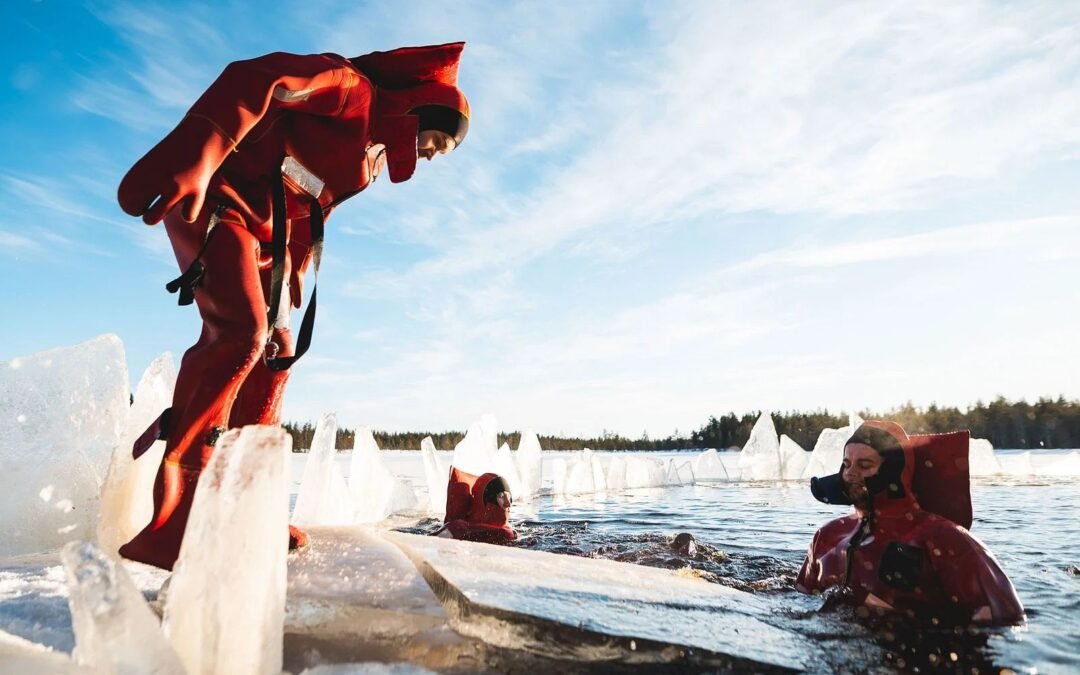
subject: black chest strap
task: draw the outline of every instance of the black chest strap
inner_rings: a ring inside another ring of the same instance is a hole
[[[264,352],[264,361],[271,371],[283,371],[288,369],[306,353],[310,346],[317,306],[317,286],[324,234],[324,210],[316,198],[311,201],[309,219],[312,244],[314,281],[310,300],[302,320],[293,356],[276,356],[277,344],[272,342],[274,325],[280,313],[285,279],[285,265],[288,249],[285,190],[280,170],[273,179],[272,252],[272,266],[270,302],[268,307],[269,335],[267,346]]]

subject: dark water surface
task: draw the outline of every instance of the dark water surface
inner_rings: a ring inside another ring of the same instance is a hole
[[[673,569],[756,594],[765,594],[776,600],[782,625],[817,643],[828,656],[822,672],[927,672],[996,673],[1005,672],[1080,673],[1080,478],[1036,479],[975,480],[972,489],[975,517],[972,532],[991,549],[1015,585],[1029,615],[1026,625],[1009,628],[979,628],[915,622],[853,609],[840,602],[806,596],[793,590],[793,583],[813,533],[822,523],[846,511],[816,502],[803,483],[719,484],[637,490],[611,494],[540,498],[532,515],[516,504],[514,516],[522,546],[564,554],[598,557]],[[689,550],[672,548],[675,535],[682,532],[692,533],[696,544]]]

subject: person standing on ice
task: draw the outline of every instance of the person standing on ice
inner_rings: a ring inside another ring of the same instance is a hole
[[[1013,624],[1023,621],[1026,614],[1013,586],[991,553],[965,529],[972,523],[968,468],[969,434],[965,432],[909,437],[899,424],[868,420],[846,441],[841,472],[811,481],[814,496],[825,503],[854,505],[855,514],[830,521],[816,532],[796,582],[796,590],[815,594],[836,586],[845,589],[854,603],[887,611],[903,611],[912,616],[991,624]]]
[[[190,109],[179,125],[130,169],[118,188],[120,208],[150,225],[163,221],[182,274],[167,286],[183,306],[194,301],[202,319],[201,336],[182,358],[172,404],[133,448],[137,458],[157,438],[166,439],[166,451],[153,488],[153,520],[119,551],[125,557],[170,570],[178,555],[198,477],[210,459],[219,435],[227,429],[252,424],[277,424],[289,368],[309,346],[316,303],[314,288],[294,348],[288,324],[289,309],[301,304],[301,283],[309,267],[319,270],[324,220],[341,202],[365,189],[385,167],[393,184],[411,178],[419,158],[431,159],[457,148],[469,128],[469,106],[456,81],[463,42],[372,53],[351,59],[333,54],[299,55],[276,53],[230,64]],[[306,536],[290,527],[289,547],[303,546]]]

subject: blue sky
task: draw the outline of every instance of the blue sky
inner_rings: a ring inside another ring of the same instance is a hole
[[[198,316],[162,290],[177,271],[164,231],[122,214],[114,189],[127,168],[173,126],[226,63],[272,51],[362,53],[400,46],[466,40],[460,80],[475,112],[468,140],[458,152],[421,167],[407,184],[380,183],[336,211],[328,226],[315,344],[292,376],[285,417],[305,420],[335,409],[343,423],[389,429],[460,429],[488,410],[508,429],[532,427],[542,433],[658,435],[691,430],[726,410],[884,408],[905,402],[965,405],[994,397],[1080,396],[1080,6],[1075,3],[936,3],[506,2],[398,3],[329,2],[89,3],[13,0],[4,21],[0,126],[0,297],[5,315],[0,361],[114,331],[125,343],[133,379],[162,350],[179,357],[198,335]]]

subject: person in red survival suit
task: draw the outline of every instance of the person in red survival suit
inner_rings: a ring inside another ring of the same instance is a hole
[[[512,497],[510,489],[505,479],[493,473],[486,473],[478,477],[452,467],[448,484],[445,523],[435,536],[494,544],[507,544],[517,539],[516,533],[508,523]]]
[[[299,307],[304,273],[312,263],[317,277],[324,219],[344,200],[365,189],[385,167],[393,184],[410,179],[420,157],[430,160],[459,146],[468,130],[469,106],[456,81],[463,42],[372,53],[351,59],[333,54],[299,55],[276,53],[230,64],[198,100],[177,127],[132,167],[119,185],[118,200],[124,211],[152,225],[162,220],[183,274],[167,286],[185,305],[195,301],[202,319],[201,338],[183,356],[172,404],[135,445],[136,458],[157,438],[166,439],[166,451],[153,488],[154,514],[151,523],[120,549],[122,556],[170,570],[178,555],[196,483],[224,429],[253,424],[277,424],[289,366],[308,348],[316,303],[314,289],[294,349],[287,319],[291,305]],[[290,527],[289,547],[304,545],[305,535]]]
[[[839,474],[811,480],[813,493],[821,502],[854,505],[856,513],[830,521],[816,532],[795,584],[798,591],[815,594],[835,586],[846,589],[855,603],[890,610],[978,623],[1011,624],[1025,620],[1024,610],[1015,589],[990,552],[966,530],[972,520],[967,463],[969,432],[909,437],[897,423],[870,420],[861,425],[845,444],[843,465]]]

